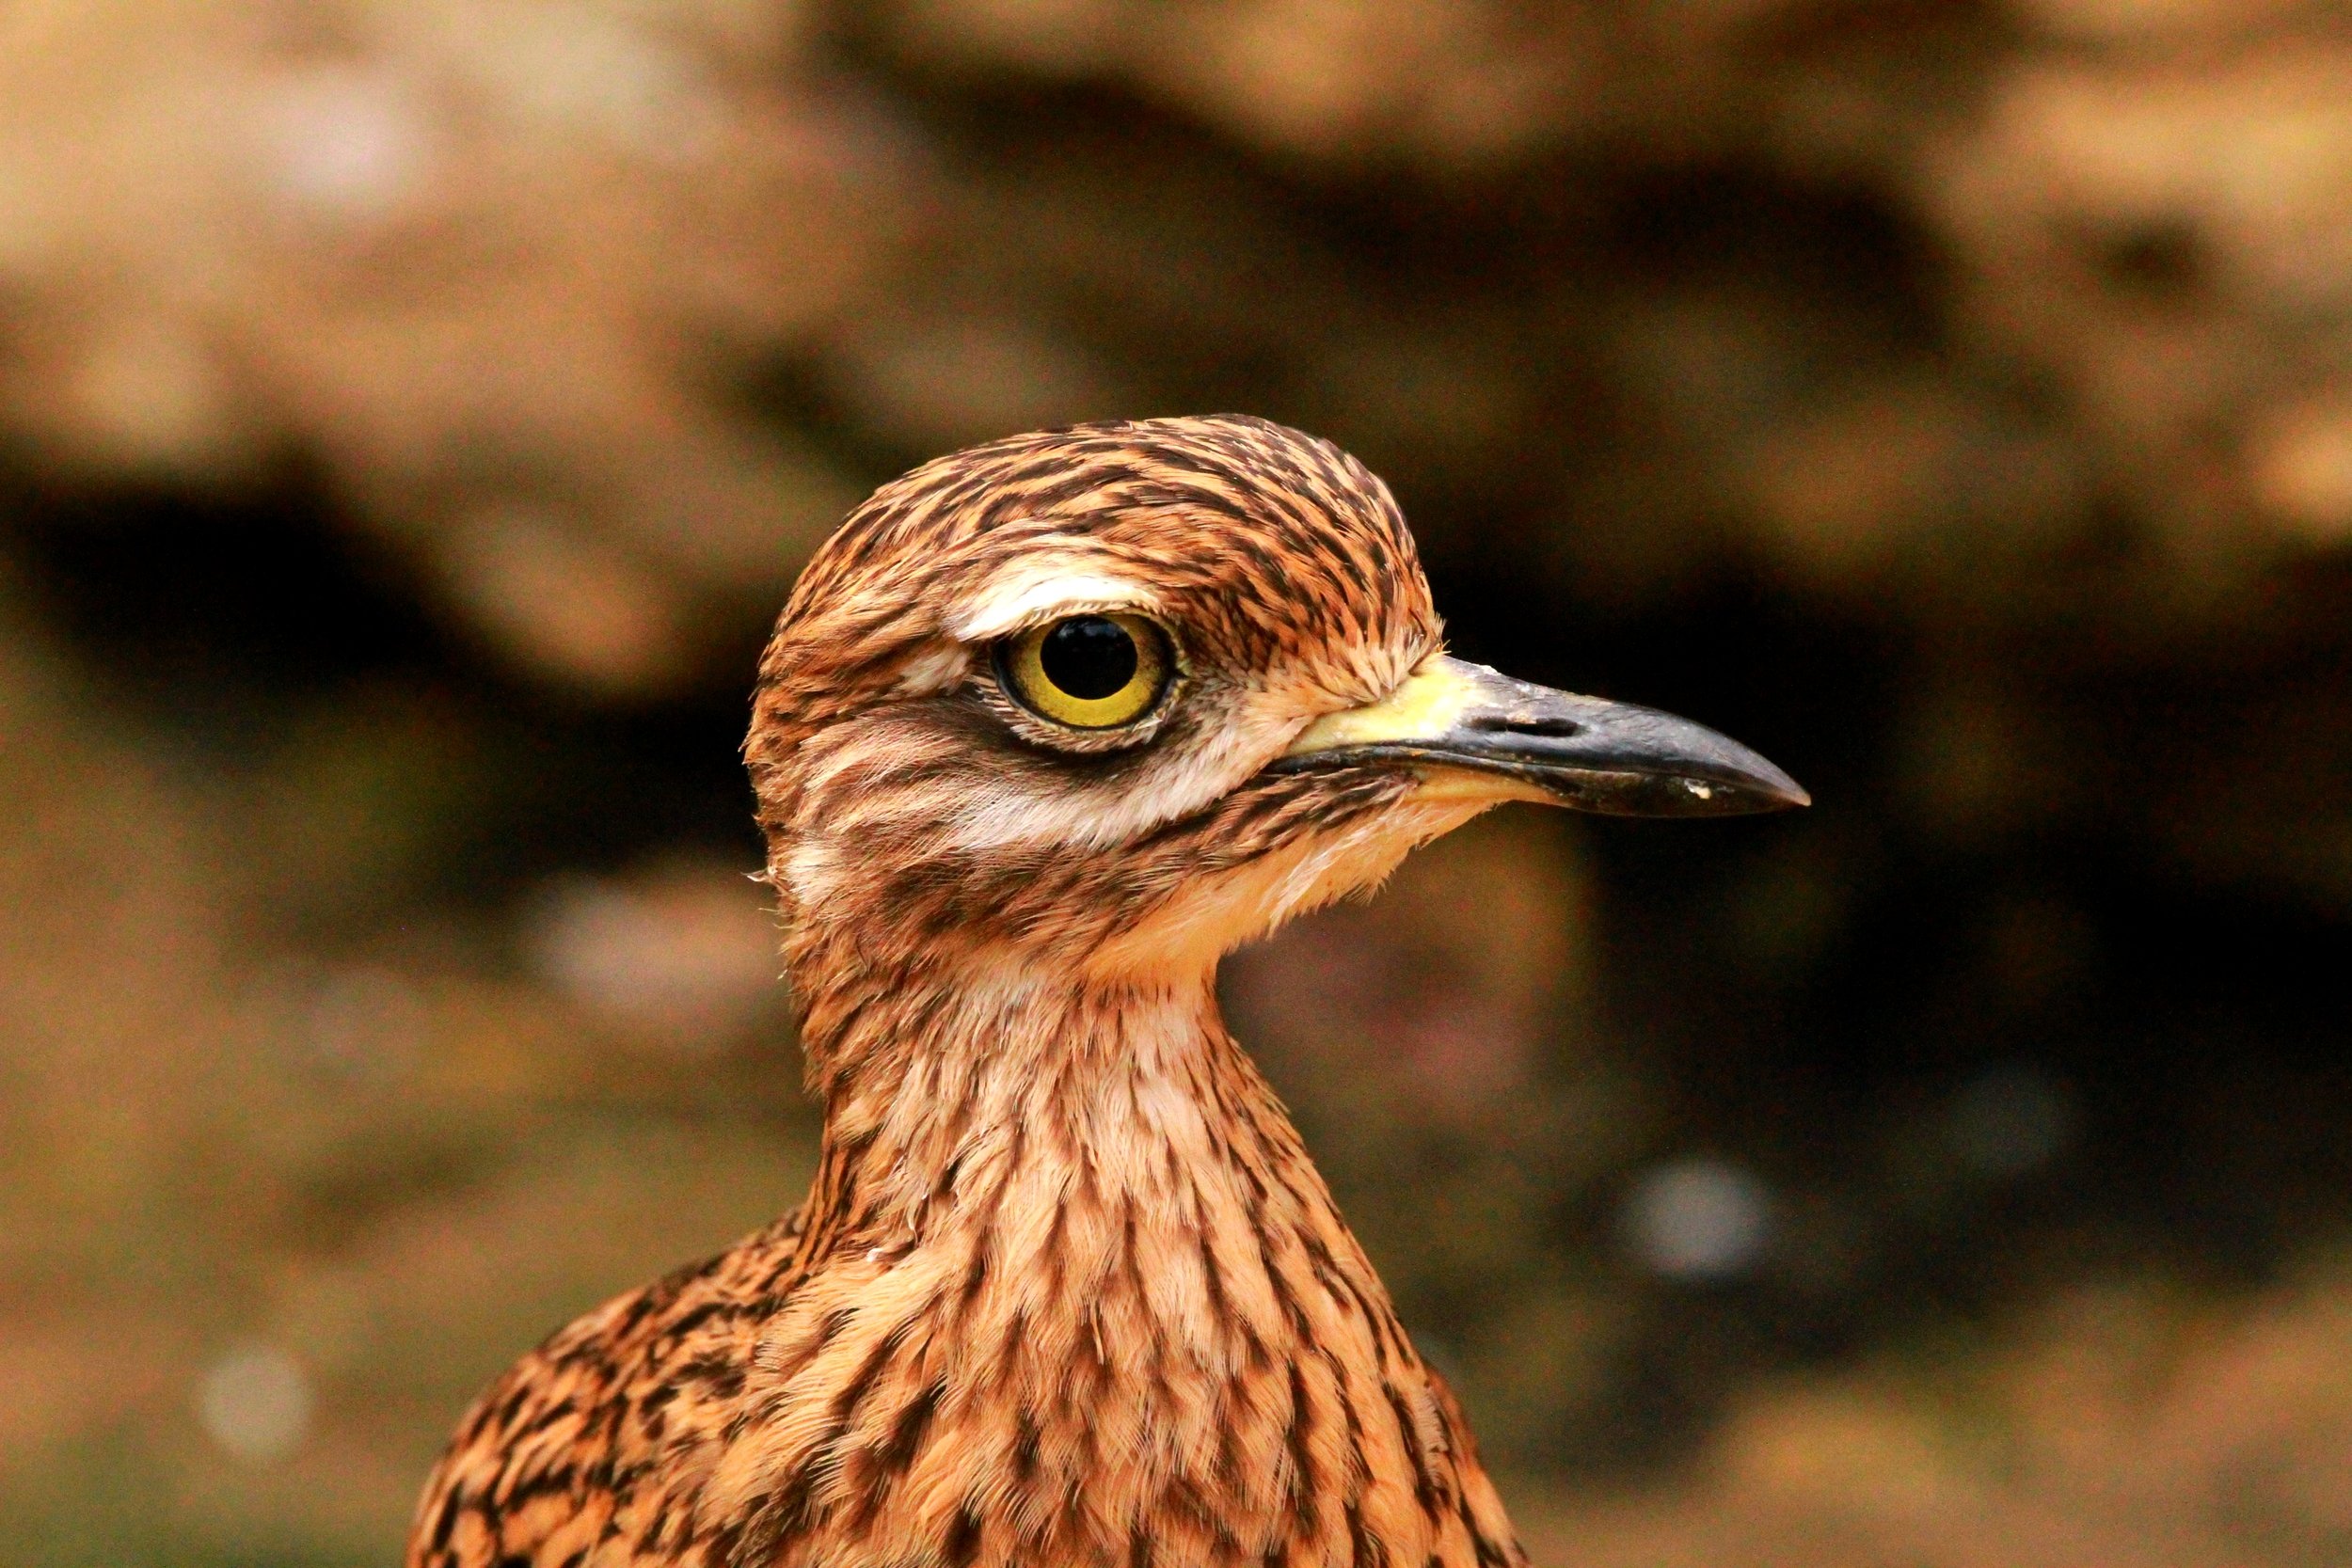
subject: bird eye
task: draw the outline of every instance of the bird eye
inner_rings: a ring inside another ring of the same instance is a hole
[[[1068,617],[1024,632],[999,652],[1000,673],[1009,690],[1039,716],[1073,728],[1105,729],[1129,724],[1152,710],[1166,689],[1171,665],[1167,636],[1155,624],[1140,616],[1121,613],[1092,613]]]

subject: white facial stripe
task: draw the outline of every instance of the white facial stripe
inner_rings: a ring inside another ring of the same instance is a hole
[[[1158,607],[1156,596],[1141,584],[1105,575],[1060,571],[1046,575],[1025,574],[997,583],[948,623],[951,634],[967,642],[985,642],[1064,615],[1110,610],[1155,611]]]
[[[972,662],[971,649],[962,643],[953,642],[929,645],[907,659],[900,668],[893,691],[903,698],[933,695],[954,689],[964,681]]]
[[[1073,788],[1052,777],[1027,781],[1024,784],[975,793],[957,814],[946,837],[959,847],[975,851],[1057,843],[1092,850],[1122,842],[1163,823],[1202,809],[1245,780],[1279,744],[1284,727],[1279,721],[1244,711],[1236,714],[1221,732],[1204,737],[1190,750],[1153,754],[1140,770],[1108,788]]]
[[[1061,844],[1081,851],[1104,848],[1200,806],[1231,785],[1211,758],[1204,758],[1170,771],[1148,776],[1119,791],[1005,790],[976,794],[959,814],[946,838],[961,849],[978,851]]]

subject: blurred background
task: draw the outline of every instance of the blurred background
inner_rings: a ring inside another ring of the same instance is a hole
[[[1413,862],[1378,902],[1317,917],[1229,966],[1228,1008],[1284,1090],[1417,1334],[1462,1390],[1539,1561],[1565,1565],[2303,1565],[2352,1560],[2352,28],[2335,5],[2239,0],[20,0],[0,11],[0,1507],[21,1564],[391,1564],[423,1468],[471,1392],[554,1323],[794,1204],[813,1152],[737,754],[754,656],[800,562],[875,482],[967,440],[1082,418],[1243,409],[1337,438],[1391,480],[1417,528],[1459,652],[1531,677],[1674,708],[1756,744],[1820,801],[1790,819],[1661,826],[1506,811]]]

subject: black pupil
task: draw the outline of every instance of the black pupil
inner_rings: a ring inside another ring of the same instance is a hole
[[[1059,623],[1045,635],[1039,653],[1041,671],[1058,689],[1079,700],[1100,700],[1122,690],[1135,676],[1140,657],[1133,637],[1116,623],[1102,616],[1078,616]]]

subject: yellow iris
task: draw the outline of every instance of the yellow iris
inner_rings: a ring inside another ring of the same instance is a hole
[[[1129,724],[1152,710],[1168,683],[1170,662],[1167,635],[1149,619],[1130,613],[1102,612],[1066,617],[1022,633],[1006,647],[1002,658],[1003,676],[1015,696],[1039,716],[1073,728],[1104,729]]]

